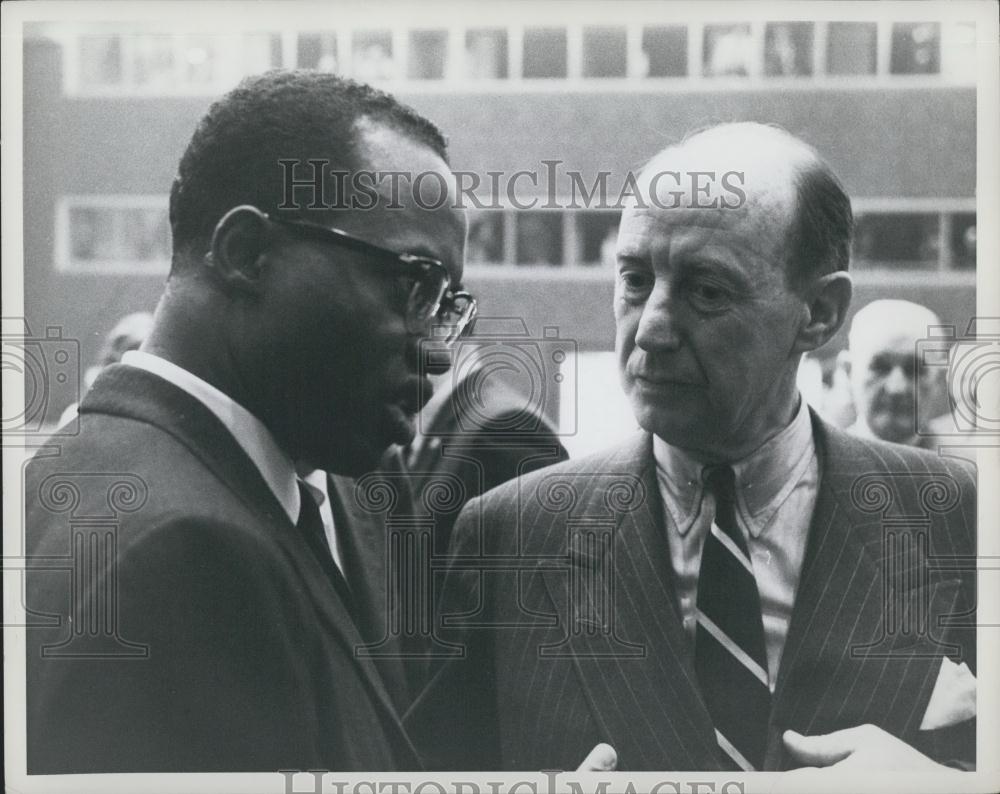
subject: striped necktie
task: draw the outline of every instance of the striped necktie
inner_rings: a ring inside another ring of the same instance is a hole
[[[704,541],[698,583],[695,665],[700,686],[713,723],[724,763],[733,768],[748,771],[761,769],[765,753],[770,700],[766,650],[759,594],[745,540],[737,525],[735,507],[735,477],[731,466],[724,465],[705,468],[705,491],[712,495],[715,505],[714,519]]]

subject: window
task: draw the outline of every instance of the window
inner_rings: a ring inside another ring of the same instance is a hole
[[[523,78],[565,78],[567,74],[567,38],[565,29],[545,28],[533,28],[524,30],[523,49]]]
[[[813,48],[813,24],[808,22],[784,22],[780,23],[768,23],[765,30],[764,69],[767,76],[807,76],[812,74]]]
[[[540,264],[561,265],[563,261],[562,230],[562,213],[547,211],[520,211],[515,215],[517,227],[517,246],[516,257],[518,265],[536,265]]]
[[[261,32],[228,34],[175,34],[140,30],[116,35],[86,34],[78,37],[77,64],[67,63],[63,76],[68,91],[76,93],[151,95],[211,95],[226,90],[245,75],[259,72],[281,65],[281,38],[278,34]]]
[[[754,42],[749,24],[732,24],[728,25],[707,25],[704,30],[703,68],[705,76],[747,76],[753,72],[754,54]]]
[[[252,33],[243,36],[241,50],[242,74],[250,74],[272,68],[279,68],[282,64],[282,44],[280,35],[268,33]]]
[[[331,31],[322,33],[311,33],[298,35],[296,64],[300,68],[316,69],[329,72],[338,72],[338,50],[337,35]]]
[[[832,75],[856,75],[861,74],[874,75],[877,70],[876,54],[877,40],[876,24],[865,22],[833,22],[828,26],[827,39],[827,72]]]
[[[637,77],[674,77],[686,75],[688,54],[687,41],[687,28],[678,26],[669,27],[645,27],[642,33],[642,55]]]
[[[852,259],[861,267],[936,269],[940,258],[939,233],[939,216],[934,214],[902,213],[862,214],[857,218]]]
[[[161,275],[168,270],[170,258],[170,231],[165,197],[96,197],[91,199],[71,199],[56,216],[61,227],[57,231],[57,268],[72,272],[115,272],[142,273]]]
[[[485,263],[494,264],[501,263],[504,259],[504,216],[501,210],[480,210],[469,212],[469,230],[467,246],[467,260],[471,263]]]
[[[610,267],[614,265],[617,233],[621,215],[620,211],[585,211],[577,213],[579,236],[581,247],[580,259],[583,264]]]
[[[627,73],[627,41],[625,28],[585,28],[583,32],[583,76],[590,78],[606,78],[625,77]]]
[[[216,84],[218,75],[216,73],[219,63],[219,55],[215,38],[208,35],[188,35],[181,38],[182,81],[186,84],[210,86]]]
[[[396,66],[393,56],[392,37],[390,31],[359,31],[354,34],[352,44],[353,48],[352,69],[354,77],[363,82],[374,82],[394,79],[396,75]]]
[[[167,35],[137,35],[132,38],[133,77],[136,85],[156,89],[169,88],[175,79],[176,72],[174,54],[174,37]]]
[[[940,25],[936,23],[895,23],[892,29],[892,42],[890,72],[894,74],[935,74],[940,72]]]
[[[474,79],[485,79],[508,78],[508,48],[506,31],[498,29],[478,29],[466,31],[465,76]]]
[[[121,37],[114,35],[85,35],[80,37],[80,65],[81,79],[85,84],[99,86],[119,85],[123,82],[122,67],[122,44]]]
[[[408,78],[413,79],[443,79],[444,75],[447,46],[447,32],[443,30],[430,30],[428,31],[411,31],[409,39],[408,68]]]
[[[960,213],[952,216],[951,235],[951,264],[954,269],[974,269],[976,265],[976,213]]]

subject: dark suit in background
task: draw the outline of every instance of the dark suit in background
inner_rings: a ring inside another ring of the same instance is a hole
[[[456,526],[453,553],[457,559],[445,582],[440,614],[443,637],[465,653],[439,666],[435,680],[406,721],[432,765],[452,769],[570,769],[600,741],[617,749],[620,770],[722,770],[711,720],[696,681],[692,644],[680,621],[650,435],[643,434],[624,446],[549,469],[503,486],[470,504]],[[966,464],[895,445],[853,438],[813,418],[821,478],[800,581],[771,708],[765,770],[788,768],[780,737],[785,728],[816,735],[871,722],[940,761],[975,762],[975,720],[927,732],[919,729],[946,653],[975,669],[975,567],[975,475]],[[943,565],[921,582],[928,561],[915,552],[923,538]],[[928,593],[928,635],[906,621],[917,618],[918,600]],[[926,527],[917,520],[893,524],[897,516],[927,517]],[[893,633],[886,622],[894,618],[910,629]]]
[[[476,395],[483,399],[472,408],[467,386],[475,375],[471,373],[456,383],[447,376],[436,385],[435,394],[419,416],[419,432],[410,446],[402,450],[405,467],[415,477],[425,480],[438,479],[459,490],[461,497],[450,504],[448,511],[435,513],[434,549],[439,555],[447,552],[454,523],[462,506],[469,500],[513,478],[567,459],[568,455],[551,423],[529,399],[497,378],[490,379],[486,388]]]

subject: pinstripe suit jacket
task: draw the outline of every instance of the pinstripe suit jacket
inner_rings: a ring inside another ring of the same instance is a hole
[[[407,724],[430,765],[446,768],[574,769],[598,741],[615,746],[622,770],[718,770],[713,728],[697,684],[690,641],[681,628],[649,435],[643,435],[610,452],[548,468],[497,488],[466,507],[457,525],[436,624],[441,637],[455,644],[452,657],[435,665],[432,682],[407,716]],[[918,731],[945,654],[975,667],[975,474],[970,466],[918,450],[850,437],[812,417],[821,475],[801,577],[773,700],[765,768],[787,768],[780,734],[788,728],[812,735],[871,722],[941,760],[974,761],[974,720],[949,729]]]

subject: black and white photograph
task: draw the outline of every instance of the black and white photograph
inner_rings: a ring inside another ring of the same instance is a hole
[[[997,2],[701,2],[522,0],[27,2],[2,5],[2,108],[4,767],[6,790],[19,792],[174,791],[364,794],[727,794],[824,791],[988,792],[1000,789],[1000,493],[1000,29]]]

